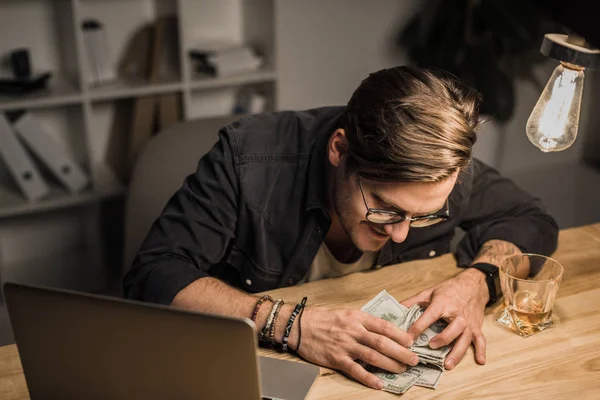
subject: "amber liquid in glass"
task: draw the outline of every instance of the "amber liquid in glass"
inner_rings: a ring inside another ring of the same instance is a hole
[[[537,293],[526,291],[521,291],[516,293],[513,305],[509,307],[509,311],[515,324],[517,325],[522,334],[528,335],[544,329],[551,320],[552,310],[544,311],[544,306],[539,295]]]
[[[522,312],[514,309],[510,311],[516,324],[518,324],[520,328],[525,331],[535,331],[538,326],[545,323],[550,320],[552,314],[551,310],[547,312]]]

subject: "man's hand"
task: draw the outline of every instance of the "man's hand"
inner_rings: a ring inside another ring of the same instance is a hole
[[[307,307],[302,317],[302,336],[299,354],[306,359],[314,363],[339,370],[368,386],[377,389],[383,388],[383,382],[377,377],[367,371],[355,361],[357,359],[391,372],[398,373],[404,372],[407,368],[407,364],[415,366],[418,362],[418,356],[406,348],[413,344],[413,340],[408,334],[389,322],[358,310],[338,310],[319,307]]]
[[[477,270],[469,269],[452,278],[421,292],[416,295],[401,302],[404,306],[409,307],[416,303],[429,303],[423,314],[414,323],[408,332],[413,338],[417,337],[429,326],[441,318],[447,321],[449,325],[431,340],[429,346],[435,349],[449,344],[456,339],[453,349],[446,358],[445,365],[446,369],[452,369],[461,361],[471,343],[475,346],[476,361],[480,364],[484,364],[486,356],[486,342],[481,330],[483,322],[485,307],[489,297],[484,274]]]

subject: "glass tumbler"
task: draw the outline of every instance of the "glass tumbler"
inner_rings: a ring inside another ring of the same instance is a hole
[[[506,257],[502,260],[499,270],[501,288],[504,298],[504,307],[497,315],[497,321],[515,332],[521,336],[526,337],[550,328],[554,326],[552,319],[552,311],[555,299],[563,274],[563,267],[559,262],[549,257],[535,254],[520,254]],[[517,272],[528,268],[530,272],[529,277],[521,279],[516,276]]]

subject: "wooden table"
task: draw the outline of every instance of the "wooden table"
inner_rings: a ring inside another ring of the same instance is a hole
[[[418,387],[411,388],[401,399],[428,399],[432,398],[453,399],[529,399],[566,398],[591,399],[600,398],[600,224],[561,231],[559,241],[559,247],[553,257],[563,264],[565,271],[554,308],[555,328],[525,339],[496,323],[493,317],[500,304],[488,310],[483,329],[487,342],[487,365],[476,365],[471,348],[460,364],[453,370],[445,372],[436,390]],[[309,283],[304,285],[272,291],[272,295],[282,296],[289,302],[299,301],[302,296],[308,296],[309,304],[358,309],[383,289],[401,300],[423,289],[448,278],[459,272],[451,255],[445,255],[437,258],[392,266],[380,270],[354,274],[342,278]],[[391,399],[399,396],[367,388],[330,369],[321,368],[321,373],[308,395],[308,399]],[[0,399],[28,399],[28,394],[16,346],[10,345],[0,348]],[[292,356],[261,348],[261,355],[297,360]]]

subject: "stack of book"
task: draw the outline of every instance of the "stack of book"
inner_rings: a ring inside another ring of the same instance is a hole
[[[218,77],[226,77],[259,70],[264,64],[264,57],[260,55],[253,49],[249,46],[244,44],[239,45],[225,44],[214,44],[210,45],[202,45],[190,51],[190,57],[197,62],[196,70],[200,73]]]

